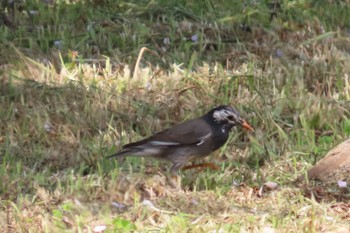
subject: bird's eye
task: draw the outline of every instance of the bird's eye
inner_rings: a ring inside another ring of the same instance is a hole
[[[233,121],[234,119],[235,118],[231,115],[230,114],[227,118],[228,120]]]

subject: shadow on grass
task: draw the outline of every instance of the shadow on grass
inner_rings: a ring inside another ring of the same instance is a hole
[[[59,87],[53,87],[33,81],[21,80],[14,82],[10,80],[2,79],[1,97],[2,107],[1,115],[2,121],[3,136],[5,156],[12,160],[21,160],[24,166],[28,166],[28,168],[37,170],[48,169],[53,171],[73,166],[82,161],[89,161],[90,156],[87,148],[93,145],[86,144],[92,139],[101,131],[106,130],[108,121],[112,116],[111,112],[104,106],[98,102],[91,101],[97,98],[102,98],[98,90],[87,91],[86,88],[80,88],[79,86],[71,85]],[[102,155],[95,154],[94,158]]]
[[[108,98],[112,95],[92,86],[88,87],[75,83],[59,86],[55,86],[28,79],[18,78],[15,72],[9,72],[0,78],[0,102],[1,106],[0,113],[0,129],[1,133],[0,142],[0,173],[3,178],[0,187],[0,192],[4,197],[15,198],[16,194],[30,192],[36,184],[50,186],[49,177],[72,169],[83,175],[93,172],[97,174],[98,166],[102,163],[109,170],[115,168],[115,162],[103,161],[105,156],[115,151],[114,142],[119,136],[117,131],[108,131],[108,126],[122,130],[132,131],[131,123],[135,117],[129,115],[124,106],[122,111],[117,109],[118,103],[109,104]]]

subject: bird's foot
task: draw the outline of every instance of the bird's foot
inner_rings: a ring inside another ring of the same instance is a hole
[[[213,170],[220,170],[220,168],[214,164],[210,163],[203,163],[201,164],[195,164],[186,166],[181,169],[183,170],[187,170],[195,168],[200,168],[200,172],[201,171],[205,168],[211,168]]]

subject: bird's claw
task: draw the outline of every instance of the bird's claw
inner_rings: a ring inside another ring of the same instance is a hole
[[[183,170],[187,170],[195,168],[201,168],[200,171],[204,169],[202,168],[209,168],[213,170],[220,170],[220,169],[217,165],[210,163],[203,163],[201,164],[195,164],[186,166],[181,169]]]

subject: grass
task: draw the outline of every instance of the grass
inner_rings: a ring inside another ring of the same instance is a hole
[[[1,27],[0,110],[0,231],[27,232],[93,232],[96,226],[105,225],[108,232],[158,231],[165,232],[342,232],[347,232],[350,214],[347,201],[329,198],[319,199],[308,196],[291,182],[321,158],[327,151],[350,135],[349,33],[349,9],[342,1],[327,3],[327,11],[315,1],[284,1],[276,17],[270,22],[271,9],[264,3],[240,3],[203,1],[200,6],[191,1],[172,3],[166,1],[132,2],[98,1],[48,4],[34,1],[13,10],[15,17]],[[196,117],[219,104],[235,105],[257,131],[251,135],[234,128],[229,143],[206,159],[220,166],[220,170],[199,172],[192,170],[182,172],[183,190],[172,190],[165,179],[167,165],[162,162],[129,157],[121,164],[103,158],[119,149],[123,144],[140,139],[182,121]],[[259,194],[259,188],[268,180],[279,184],[279,190]],[[12,9],[9,5],[4,11],[7,16],[11,15]],[[30,10],[37,10],[40,14],[29,16]]]

